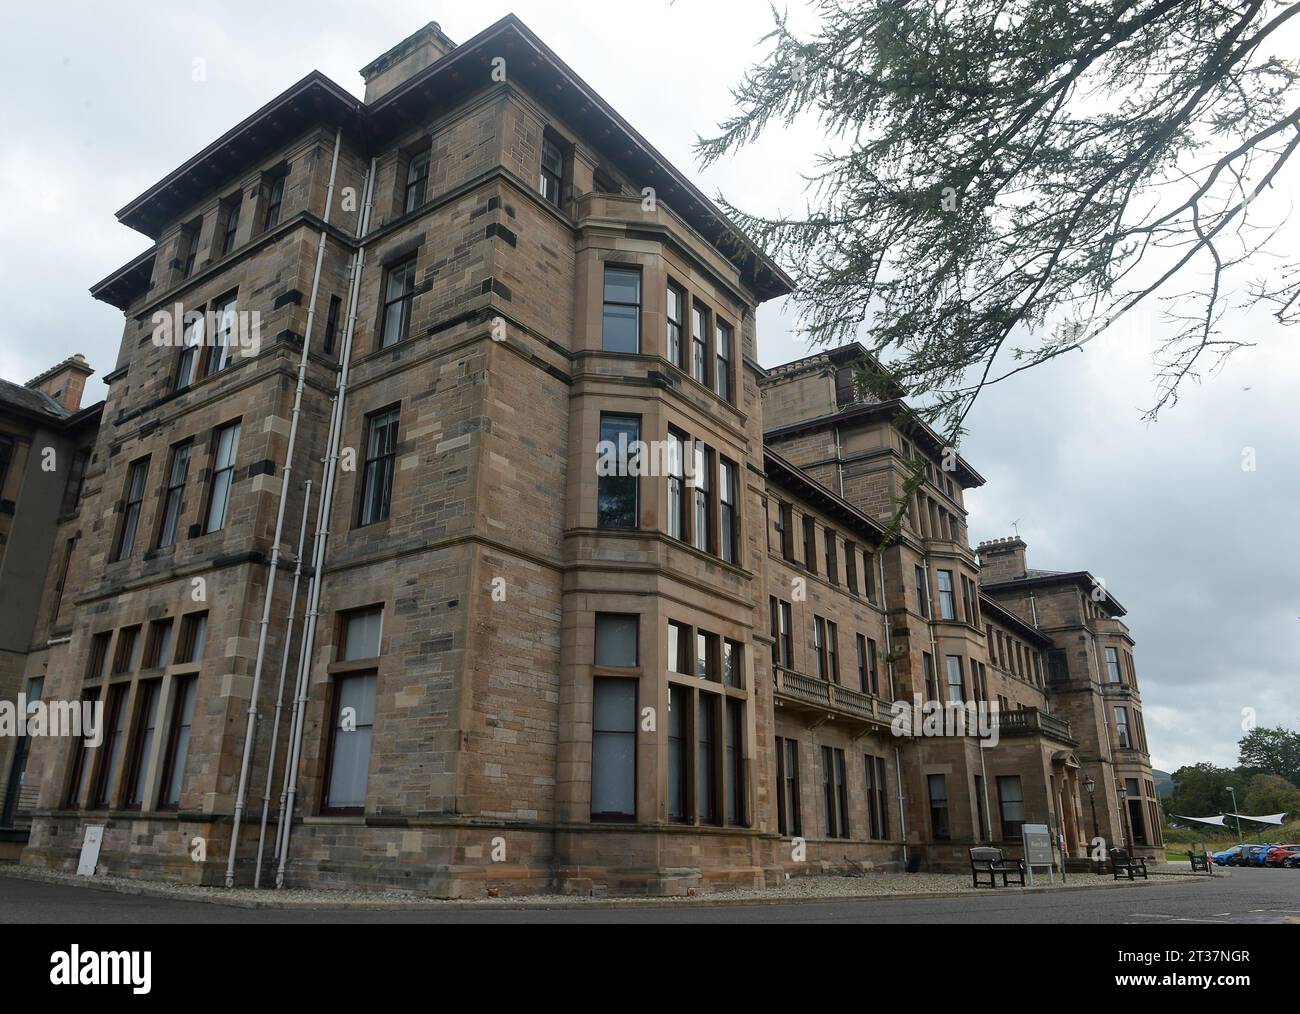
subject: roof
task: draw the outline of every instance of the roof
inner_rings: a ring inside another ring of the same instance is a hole
[[[981,587],[992,593],[1029,588],[1047,587],[1055,585],[1072,585],[1080,587],[1090,594],[1096,589],[1102,589],[1103,597],[1098,601],[1106,604],[1115,617],[1126,615],[1127,611],[1117,599],[1106,589],[1104,584],[1087,571],[1060,572],[1031,570],[1024,576],[985,583],[981,580]]]
[[[791,292],[794,286],[788,275],[737,228],[729,218],[565,64],[516,16],[508,15],[367,105],[317,70],[310,73],[127,204],[116,214],[121,222],[156,240],[163,228],[207,196],[311,126],[323,123],[341,128],[366,154],[378,154],[391,138],[426,120],[429,104],[447,107],[483,88],[495,58],[507,59],[511,80],[563,110],[566,121],[639,180],[652,187],[677,214],[736,265],[748,285],[764,300]],[[141,262],[141,257],[96,286],[106,294],[114,294],[110,282]]]
[[[24,386],[0,379],[0,405],[24,414],[43,417],[51,421],[62,422],[72,414],[57,401],[48,395]]]
[[[1051,647],[1055,642],[1034,626],[984,593],[981,588],[980,601],[981,609],[987,618],[991,618],[1000,624],[1013,630],[1042,647]]]
[[[804,500],[857,531],[878,547],[884,540],[887,531],[882,524],[839,496],[771,448],[764,446],[765,474],[777,483],[800,495]]]

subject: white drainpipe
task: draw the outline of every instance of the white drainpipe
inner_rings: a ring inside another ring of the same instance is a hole
[[[308,515],[311,503],[312,479],[305,482],[304,502],[290,602],[290,608],[276,693],[272,737],[267,765],[266,780],[262,800],[262,808],[254,876],[254,888],[260,887],[260,883],[274,767],[278,750],[278,743],[283,706],[283,696],[287,675],[287,667],[294,628],[301,575]]]
[[[313,571],[299,663],[296,729],[288,758],[287,787],[281,822],[279,856],[276,878],[276,889],[283,887],[289,847],[292,816],[303,737],[313,657],[314,641],[318,617],[324,557],[328,538],[328,523],[333,500],[334,484],[344,414],[358,299],[365,252],[364,238],[367,232],[372,208],[376,161],[372,158],[366,181],[365,199],[359,232],[362,242],[355,255],[348,314],[324,467],[323,485],[318,512],[319,519],[313,549]]]
[[[255,739],[258,700],[278,567],[298,429],[319,285],[328,231],[322,227],[319,239],[306,324],[299,365],[279,501],[262,616],[260,621],[258,643],[249,703],[238,787],[233,816],[233,823],[225,876],[225,886],[233,889],[238,842]],[[342,128],[337,128],[322,222],[328,224],[332,206],[342,135]]]

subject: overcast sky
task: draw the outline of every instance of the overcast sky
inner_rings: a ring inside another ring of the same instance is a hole
[[[800,174],[821,144],[811,127],[775,134],[738,157],[701,174],[690,146],[730,111],[729,87],[757,55],[754,45],[770,25],[767,0],[654,0],[640,5],[533,0],[430,3],[259,2],[183,4],[137,0],[127,7],[101,3],[6,3],[6,59],[0,63],[0,184],[6,197],[0,251],[0,376],[22,382],[64,357],[81,351],[101,375],[113,367],[121,332],[120,312],[89,297],[87,288],[146,248],[150,241],[117,223],[112,213],[306,73],[316,68],[360,96],[359,68],[431,19],[461,42],[512,10],[663,153],[712,195],[720,191],[752,212],[801,208]],[[1140,420],[1152,397],[1150,343],[1159,320],[1138,320],[1109,340],[988,392],[972,414],[963,453],[989,482],[968,496],[973,540],[1007,536],[1017,520],[1034,568],[1091,570],[1129,610],[1153,764],[1168,771],[1201,760],[1233,765],[1246,707],[1262,725],[1300,726],[1296,660],[1300,655],[1300,450],[1300,355],[1294,335],[1268,331],[1258,311],[1238,320],[1239,334],[1264,338],[1151,425]],[[769,367],[808,353],[791,334],[793,320],[780,304],[768,304],[759,314],[760,358]],[[1256,471],[1241,468],[1245,448],[1254,448]],[[194,81],[195,60],[203,60],[207,79]],[[95,380],[87,400],[105,394]]]

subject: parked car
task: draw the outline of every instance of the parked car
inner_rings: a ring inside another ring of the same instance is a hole
[[[1242,846],[1237,845],[1211,855],[1211,859],[1216,865],[1223,866],[1232,866],[1239,865]]]
[[[1267,863],[1271,866],[1300,869],[1300,845],[1293,844],[1275,846],[1270,852]]]
[[[1264,867],[1270,850],[1274,846],[1267,844],[1258,845],[1244,845],[1240,865],[1247,866]]]

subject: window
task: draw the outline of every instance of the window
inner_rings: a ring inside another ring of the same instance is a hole
[[[833,584],[838,584],[838,565],[836,539],[836,535],[834,531],[827,529],[824,536],[826,572],[828,581]]]
[[[384,348],[394,345],[408,337],[411,320],[416,276],[416,256],[412,255],[388,268],[385,284],[385,297],[379,347]]]
[[[635,820],[636,736],[636,682],[628,679],[595,678],[593,688],[591,815],[593,820]]]
[[[639,617],[635,615],[597,613],[595,619],[595,664],[602,667],[635,668],[638,664],[638,637]]]
[[[129,468],[125,493],[123,513],[114,560],[124,560],[132,554],[139,522],[150,460],[146,457],[132,463]]]
[[[726,562],[736,564],[739,556],[738,535],[738,512],[737,467],[734,463],[720,458],[719,475],[720,530],[719,546],[721,558]]]
[[[960,657],[948,655],[946,659],[947,675],[947,700],[951,703],[962,703],[964,699],[964,685],[962,661]]]
[[[927,782],[932,834],[933,839],[937,841],[947,841],[951,838],[949,822],[948,803],[945,776],[937,774],[927,775]]]
[[[182,341],[182,347],[178,359],[175,387],[177,391],[184,390],[194,383],[204,343],[205,316],[201,313],[196,313],[185,325]]]
[[[925,572],[921,566],[914,566],[914,573],[918,610],[923,617],[929,617],[929,596]]]
[[[683,356],[684,350],[682,339],[683,335],[683,318],[685,303],[685,294],[683,290],[669,282],[667,287],[666,300],[666,353],[669,361],[680,368],[685,368]]]
[[[3,496],[4,486],[13,457],[15,442],[12,437],[0,435],[0,496]]]
[[[778,510],[778,529],[780,536],[780,546],[783,559],[789,562],[794,562],[793,533],[793,506],[786,503],[779,503]]]
[[[714,536],[710,503],[711,498],[710,475],[713,465],[714,453],[697,440],[694,445],[695,465],[694,512],[693,535],[695,548],[705,552],[713,552]]]
[[[828,838],[849,838],[849,832],[847,800],[847,786],[844,751],[823,745],[821,749],[825,819],[825,833]]]
[[[787,668],[792,667],[791,619],[792,613],[790,604],[780,600],[773,596],[770,600],[771,624],[771,631],[774,642],[773,655],[774,664]]]
[[[796,837],[802,834],[800,815],[798,751],[797,741],[776,736],[776,744],[778,831],[782,837]]]
[[[826,640],[825,620],[821,617],[814,616],[813,645],[818,667],[818,676],[823,680],[827,680],[829,676],[829,666],[825,648]]]
[[[90,748],[87,738],[84,734],[74,744],[68,782],[63,804],[65,809],[78,809],[82,804],[89,770],[88,759],[88,752]],[[83,714],[86,705],[95,702],[99,695],[98,689],[84,690],[81,696]]]
[[[638,269],[606,266],[604,273],[603,336],[603,349],[607,352],[635,354],[639,352],[639,333],[641,294],[641,274]]]
[[[1001,833],[1003,841],[1014,841],[1021,838],[1023,825],[1025,820],[1023,793],[1020,776],[1000,776],[996,778],[1002,827]]]
[[[101,678],[105,673],[105,668],[108,658],[108,652],[112,636],[111,632],[104,632],[95,635],[92,641],[89,661],[86,676],[87,680]]]
[[[332,354],[334,349],[341,310],[341,298],[333,294],[330,299],[323,342],[323,352],[328,355]]]
[[[371,607],[344,613],[342,618],[340,661],[363,661],[378,658],[380,654],[383,623],[383,607]]]
[[[171,465],[168,475],[168,483],[164,496],[163,510],[158,539],[158,548],[165,548],[175,546],[182,509],[192,445],[187,442],[173,447]]]
[[[598,472],[597,501],[597,523],[599,527],[633,529],[638,525],[638,487],[633,446],[639,441],[639,418],[630,416],[602,415],[600,440],[602,445]],[[611,451],[617,452],[611,457]]]
[[[708,357],[707,350],[709,313],[702,305],[695,303],[692,307],[692,332],[690,372],[693,379],[708,387]]]
[[[977,602],[978,595],[975,582],[964,575],[961,575],[962,590],[966,621],[974,625],[978,626],[980,619]]]
[[[717,782],[718,739],[717,730],[717,710],[719,699],[716,695],[700,693],[698,699],[697,724],[697,797],[701,824],[719,824]]]
[[[267,199],[266,213],[264,223],[264,230],[268,230],[277,225],[280,219],[285,185],[287,177],[287,172],[280,172],[270,184]]]
[[[855,596],[859,594],[859,588],[857,564],[857,548],[854,542],[846,540],[845,545],[846,584],[849,591]]]
[[[678,822],[689,822],[689,722],[690,692],[683,686],[669,686],[668,772],[668,819]]]
[[[561,186],[563,175],[563,155],[558,145],[548,137],[543,137],[539,189],[544,199],[558,208],[561,203]]]
[[[935,685],[935,675],[933,657],[927,653],[923,653],[922,657],[923,663],[923,672],[925,691],[925,696],[927,701],[937,700],[937,689]]]
[[[716,356],[715,373],[715,389],[720,398],[729,401],[733,400],[732,350],[733,338],[733,330],[729,325],[718,321],[715,332],[715,352]]]
[[[66,585],[67,578],[70,568],[71,559],[76,547],[77,537],[75,536],[66,540],[59,572],[59,576],[52,595],[52,604],[49,619],[51,626],[56,626]]]
[[[803,519],[804,551],[804,562],[806,569],[816,574],[816,541],[815,522],[812,516],[805,515]]]
[[[831,681],[838,684],[840,674],[838,662],[839,657],[838,646],[838,629],[836,623],[827,620],[826,625],[827,638],[826,643],[829,673]]]
[[[327,788],[323,809],[332,812],[359,812],[364,809],[368,779],[368,769],[372,745],[377,674],[373,672],[338,677],[334,684],[333,719],[329,742]]]
[[[412,157],[408,165],[403,205],[404,213],[410,213],[419,207],[425,202],[430,168],[430,155],[427,151]]]
[[[204,654],[208,613],[202,612],[187,615],[182,618],[180,633],[174,665],[191,665],[201,663]]]
[[[112,671],[113,676],[136,672],[141,658],[142,643],[139,636],[141,628],[138,625],[124,628],[119,631],[114,656]]]
[[[197,256],[202,222],[201,218],[193,221],[184,228],[182,239],[184,253],[181,266],[181,275],[183,279],[188,278],[193,274]]]
[[[938,570],[938,581],[941,618],[945,620],[956,620],[956,613],[952,571]]]
[[[716,635],[704,631],[696,630],[695,675],[701,679],[715,682],[719,682],[718,663],[718,639]]]
[[[76,511],[79,505],[84,485],[84,479],[86,467],[89,461],[90,453],[85,450],[79,450],[73,455],[61,502],[60,515],[67,515]],[[3,477],[4,465],[0,462],[0,485],[3,485]]]
[[[692,671],[692,662],[689,654],[690,636],[690,626],[671,620],[668,622],[667,641],[667,651],[668,671],[681,675],[690,675]]]
[[[214,458],[210,500],[205,529],[205,534],[221,530],[226,526],[231,488],[234,481],[236,459],[240,434],[240,423],[236,422],[219,428],[214,435]]]
[[[722,674],[724,686],[740,689],[743,688],[744,682],[742,645],[729,639],[724,639],[722,643]]]
[[[235,297],[228,297],[215,305],[214,324],[215,332],[211,347],[207,349],[204,372],[204,377],[213,375],[228,367],[232,357],[231,348],[236,337],[235,332],[237,317]]]
[[[362,477],[359,525],[364,526],[387,520],[390,515],[400,409],[393,408],[373,415],[368,418],[366,454]]]
[[[867,649],[865,636],[861,634],[855,634],[860,688],[864,693],[869,692],[870,682],[868,671]]]
[[[226,256],[234,249],[239,221],[243,193],[238,193],[227,200],[223,223],[221,243],[221,256]]]
[[[888,822],[886,765],[882,758],[864,755],[866,795],[868,818],[868,835],[873,840],[883,840],[889,838]]]
[[[1115,721],[1118,744],[1121,749],[1133,749],[1128,719],[1127,708],[1118,705],[1115,709]]]
[[[876,601],[874,565],[874,559],[873,554],[866,550],[863,551],[863,572],[865,591],[868,601],[874,604]]]
[[[143,669],[150,670],[161,668],[169,664],[169,653],[173,624],[172,618],[150,622],[143,659]]]
[[[159,809],[177,809],[179,805],[190,739],[194,708],[197,677],[192,675],[174,679],[172,689],[172,706],[167,749],[164,763],[159,804]]]
[[[867,638],[867,670],[868,684],[863,686],[863,691],[878,695],[880,692],[879,679],[878,656],[877,644],[874,639]]]
[[[684,477],[685,448],[688,438],[683,434],[670,428],[668,432],[668,535],[684,542],[686,538],[686,487]]]
[[[154,740],[161,681],[156,679],[142,682],[138,690],[138,701],[130,760],[125,781],[126,793],[123,804],[126,809],[142,809],[149,758]]]
[[[743,826],[746,822],[746,809],[744,767],[744,713],[742,700],[726,699],[726,738],[724,768],[727,791],[726,806],[726,817],[728,825]]]
[[[1117,684],[1121,682],[1121,676],[1116,648],[1112,647],[1105,648],[1107,675],[1107,683]]]
[[[111,805],[113,791],[121,764],[124,747],[126,716],[125,700],[130,685],[123,683],[109,686],[104,722],[103,741],[99,749],[99,760],[96,780],[94,784],[92,809],[108,809]]]
[[[1048,673],[1049,681],[1053,683],[1068,682],[1069,676],[1068,659],[1065,651],[1058,649],[1048,649]]]

